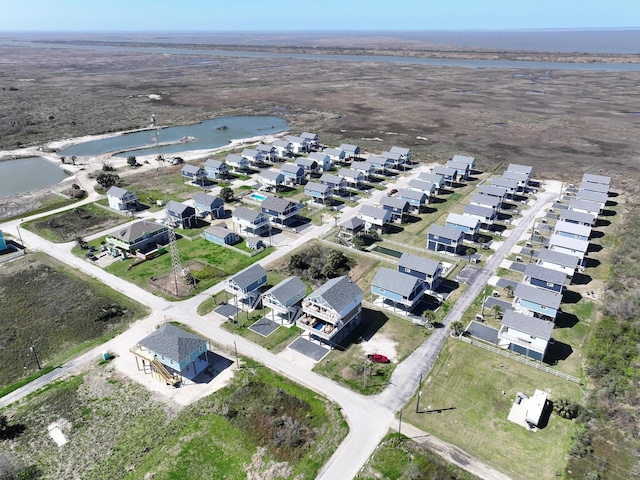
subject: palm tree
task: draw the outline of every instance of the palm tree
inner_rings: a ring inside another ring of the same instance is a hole
[[[468,255],[468,262],[470,262],[471,258],[471,257],[475,252],[475,250],[473,248],[469,247],[465,250],[467,257]]]
[[[450,324],[450,328],[455,335],[459,337],[462,332],[464,327],[461,321],[455,321]]]
[[[514,290],[512,286],[510,285],[508,285],[504,287],[505,293],[506,291],[507,298],[513,298]]]
[[[496,318],[501,317],[503,312],[501,306],[498,304],[494,304],[492,307],[492,311],[494,314],[494,318]]]
[[[425,318],[427,327],[432,327],[435,319],[435,312],[429,309],[426,309],[423,313],[423,318]]]

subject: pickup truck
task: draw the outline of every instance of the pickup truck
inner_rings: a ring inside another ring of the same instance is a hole
[[[390,363],[390,360],[386,356],[376,353],[372,354],[367,355],[367,357],[371,362],[378,363],[382,363],[387,364],[385,363]]]

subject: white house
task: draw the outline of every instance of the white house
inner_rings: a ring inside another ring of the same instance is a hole
[[[136,194],[120,187],[112,186],[107,192],[107,196],[109,207],[115,210],[122,211],[135,210],[140,206],[138,198]]]

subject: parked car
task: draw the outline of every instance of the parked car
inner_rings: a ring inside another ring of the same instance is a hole
[[[398,193],[398,190],[394,188],[394,189],[391,190],[389,194],[389,196],[390,196],[394,195]]]
[[[367,356],[369,360],[375,363],[382,363],[387,364],[385,363],[390,363],[390,361],[387,356],[386,356],[376,353],[372,354],[370,354]]]

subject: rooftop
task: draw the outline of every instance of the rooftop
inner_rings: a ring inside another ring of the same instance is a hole
[[[409,253],[403,253],[398,262],[398,267],[407,268],[432,276],[437,272],[441,265],[440,263],[420,256]]]
[[[378,287],[378,288],[402,295],[404,297],[409,297],[421,280],[413,276],[394,270],[384,267],[380,267],[377,272],[372,282],[372,287]]]
[[[339,312],[356,298],[362,298],[362,290],[347,276],[342,276],[331,279],[326,282],[319,288],[308,296],[307,299],[320,298],[324,299],[335,311]]]
[[[513,310],[506,310],[502,319],[502,325],[516,330],[523,333],[548,341],[551,337],[554,325],[553,322],[544,320],[519,313]]]
[[[177,362],[178,363],[186,358],[193,352],[201,347],[206,340],[196,335],[186,331],[170,323],[165,323],[149,335],[138,342],[139,345],[157,354]]]

